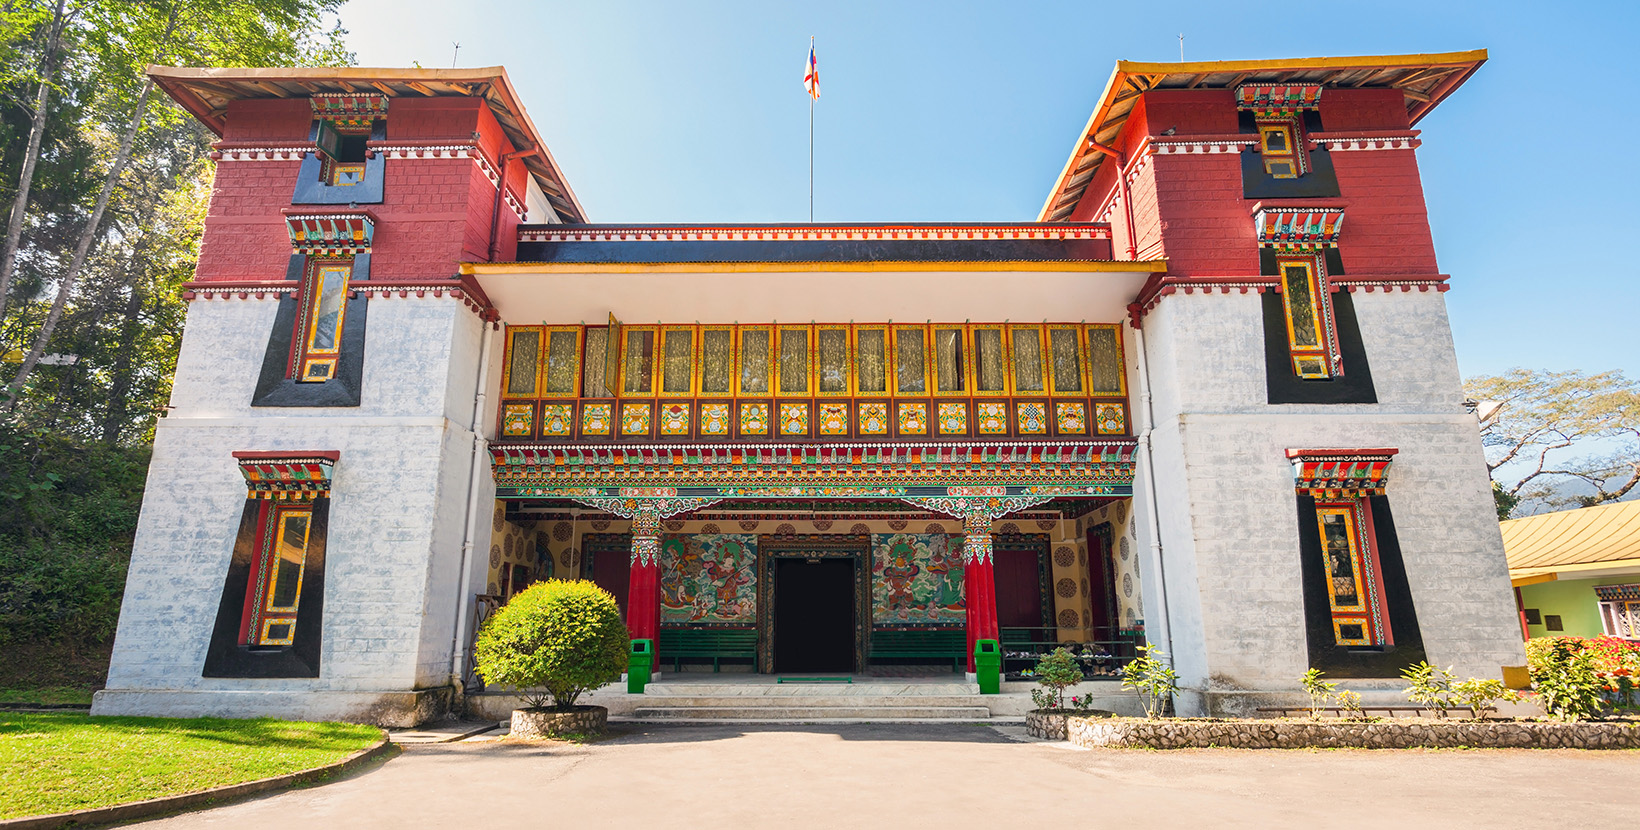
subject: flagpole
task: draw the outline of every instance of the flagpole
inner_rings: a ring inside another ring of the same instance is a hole
[[[815,97],[811,91],[810,96],[810,174],[809,179],[810,189],[809,212],[809,223],[814,223],[814,105]],[[811,56],[813,55],[814,43],[814,37],[811,35]]]

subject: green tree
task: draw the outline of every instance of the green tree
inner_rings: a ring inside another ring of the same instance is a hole
[[[509,602],[487,619],[476,640],[474,651],[478,671],[486,683],[515,687],[531,707],[543,707],[549,697],[558,709],[570,709],[581,694],[617,680],[625,663],[629,635],[613,597],[591,581],[548,580],[534,585],[513,596]]]
[[[1039,658],[1033,670],[1033,675],[1039,684],[1046,687],[1047,696],[1043,699],[1051,703],[1051,707],[1045,706],[1040,708],[1064,709],[1064,690],[1083,680],[1083,674],[1079,663],[1070,651],[1064,647],[1059,647]]]
[[[1495,413],[1481,426],[1489,470],[1497,487],[1496,499],[1501,516],[1520,502],[1535,501],[1553,508],[1589,506],[1620,500],[1640,484],[1640,384],[1617,370],[1593,374],[1576,371],[1537,371],[1515,368],[1501,375],[1469,378],[1464,390],[1471,399],[1499,404]],[[1567,495],[1564,488],[1575,482],[1594,491],[1589,495]]]
[[[54,296],[13,379],[6,387],[6,408],[12,408],[43,354],[62,318],[93,247],[101,235],[103,218],[129,164],[138,134],[152,121],[160,124],[183,117],[176,109],[160,106],[148,115],[155,84],[144,72],[146,65],[176,63],[209,66],[234,65],[263,66],[294,58],[333,54],[339,50],[323,45],[313,51],[303,40],[318,15],[335,10],[340,0],[170,0],[127,0],[91,5],[87,17],[94,21],[86,36],[87,50],[103,77],[96,87],[96,109],[118,137],[89,215],[80,231],[67,266],[57,278]]]

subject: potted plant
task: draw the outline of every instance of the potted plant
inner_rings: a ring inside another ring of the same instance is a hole
[[[1032,700],[1036,707],[1026,715],[1027,732],[1035,738],[1066,739],[1066,718],[1074,712],[1065,708],[1064,691],[1082,680],[1082,673],[1079,661],[1067,648],[1059,647],[1039,659],[1031,673],[1042,688],[1032,690]]]
[[[628,634],[613,596],[589,581],[548,580],[520,592],[486,621],[475,643],[476,668],[486,683],[516,687],[527,706],[512,712],[511,733],[520,737],[543,737],[574,733],[591,734],[602,732],[607,723],[607,708],[575,705],[579,695],[619,679],[626,659]]]

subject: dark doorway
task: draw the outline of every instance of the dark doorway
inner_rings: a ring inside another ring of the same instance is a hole
[[[1017,537],[1009,540],[999,540],[993,550],[993,567],[998,623],[1000,628],[1039,628],[1048,624],[1045,618],[1044,574],[1047,552],[1046,543],[1038,543],[1030,537]]]
[[[588,534],[584,537],[585,553],[591,580],[614,597],[625,621],[630,577],[630,536],[623,534]]]
[[[1087,536],[1087,548],[1089,559],[1089,576],[1092,586],[1092,606],[1094,637],[1096,641],[1114,640],[1121,625],[1116,597],[1116,571],[1112,554],[1113,529],[1110,523],[1103,523],[1090,530]]]
[[[825,558],[780,558],[775,561],[774,609],[774,671],[779,672],[854,672],[855,558]]]

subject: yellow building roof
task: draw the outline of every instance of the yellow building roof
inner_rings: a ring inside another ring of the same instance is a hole
[[[1507,520],[1500,524],[1512,580],[1545,574],[1609,569],[1633,566],[1640,570],[1640,501],[1631,501]]]

